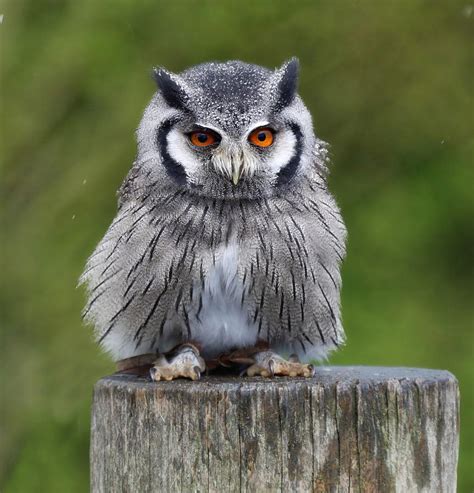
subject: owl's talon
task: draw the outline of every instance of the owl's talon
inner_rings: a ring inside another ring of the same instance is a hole
[[[199,380],[201,376],[201,372],[199,367],[197,366],[196,365],[190,373],[190,378],[193,380]]]
[[[170,381],[177,378],[188,378],[194,381],[200,379],[202,373],[206,368],[204,360],[201,357],[197,348],[186,343],[177,349],[172,356],[168,357],[160,355],[150,370],[150,376],[153,381],[158,381],[163,380]]]
[[[247,376],[256,376],[258,375],[264,377],[284,376],[295,377],[299,376],[306,377],[310,377],[314,376],[314,366],[309,364],[304,364],[299,361],[294,360],[298,358],[294,354],[287,360],[276,354],[271,351],[266,351],[255,354],[254,358],[256,362],[247,369]]]
[[[297,354],[294,353],[290,355],[288,359],[288,362],[295,363],[300,363],[300,360]]]
[[[268,368],[269,366],[270,373],[272,377],[275,375],[275,363],[273,359],[270,359],[268,363]]]

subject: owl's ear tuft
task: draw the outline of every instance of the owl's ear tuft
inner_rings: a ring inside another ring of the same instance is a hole
[[[183,110],[186,109],[186,102],[189,100],[185,90],[185,86],[178,76],[160,67],[160,68],[153,68],[153,77],[164,98],[168,105],[174,108]]]
[[[295,56],[281,66],[282,67],[275,72],[275,76],[277,79],[277,95],[276,97],[275,106],[279,108],[284,108],[292,103],[296,94],[298,81],[299,61]]]

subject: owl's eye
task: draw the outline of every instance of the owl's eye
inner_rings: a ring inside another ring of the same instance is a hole
[[[274,131],[270,128],[265,127],[261,127],[256,129],[251,132],[248,138],[249,142],[256,146],[261,147],[268,147],[273,144],[274,138]]]
[[[211,145],[216,143],[218,140],[217,136],[213,132],[205,130],[198,130],[190,133],[189,138],[192,144],[198,147],[207,147]]]

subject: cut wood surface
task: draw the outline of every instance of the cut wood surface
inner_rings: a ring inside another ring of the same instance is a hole
[[[199,381],[152,382],[145,378],[122,375],[104,377],[95,385],[92,414],[91,449],[91,492],[264,492],[269,491],[300,492],[452,492],[456,491],[456,473],[459,433],[459,394],[456,378],[447,371],[401,368],[355,367],[317,367],[315,378],[204,377]]]

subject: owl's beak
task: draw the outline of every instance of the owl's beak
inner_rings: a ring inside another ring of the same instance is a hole
[[[237,185],[241,177],[243,169],[243,162],[239,160],[238,161],[234,159],[232,162],[232,181],[234,185]]]

